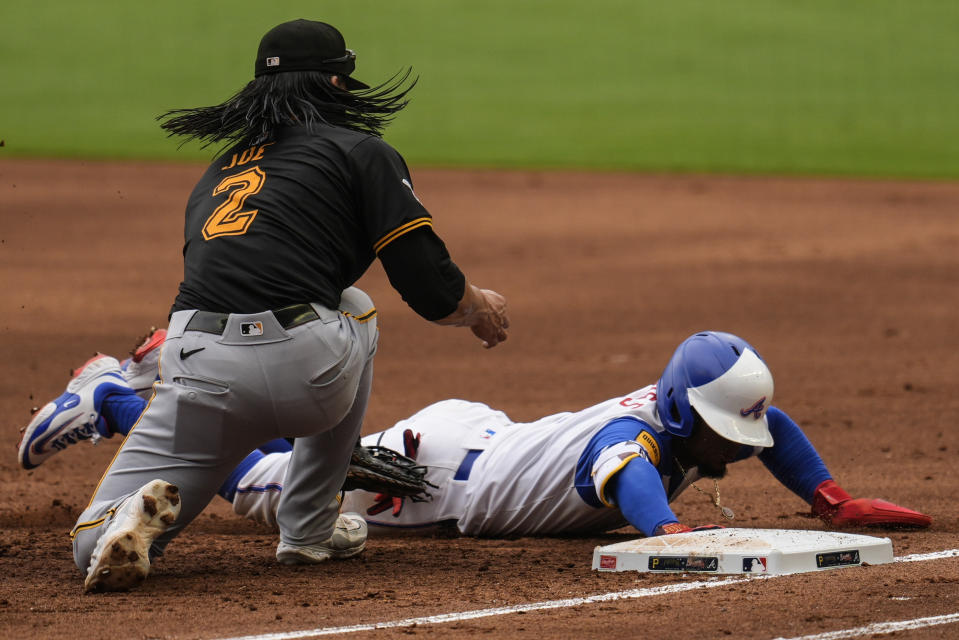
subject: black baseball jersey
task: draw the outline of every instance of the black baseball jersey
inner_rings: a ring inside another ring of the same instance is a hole
[[[283,127],[271,142],[255,146],[236,145],[212,163],[195,187],[186,207],[184,277],[172,310],[196,309],[221,312],[252,313],[304,302],[317,302],[335,310],[342,292],[365,272],[380,251],[408,234],[433,237],[432,218],[414,194],[409,170],[400,154],[380,138],[338,127],[317,125],[311,133],[306,127]],[[446,272],[444,298],[458,300],[463,289],[462,277],[439,238],[430,244],[437,255],[429,256]]]

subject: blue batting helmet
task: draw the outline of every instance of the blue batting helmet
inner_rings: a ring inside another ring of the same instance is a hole
[[[657,411],[666,431],[676,436],[687,437],[692,433],[694,422],[694,409],[710,428],[726,439],[743,444],[767,447],[773,444],[765,414],[772,401],[774,389],[772,375],[765,363],[753,347],[743,339],[728,333],[709,331],[694,334],[680,344],[667,365],[657,385]]]

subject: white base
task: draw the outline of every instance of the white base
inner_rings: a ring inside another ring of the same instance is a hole
[[[731,574],[790,574],[864,565],[892,563],[893,553],[891,539],[835,532],[763,529],[727,528],[643,538],[595,548],[592,568],[601,571],[632,571],[660,573]]]

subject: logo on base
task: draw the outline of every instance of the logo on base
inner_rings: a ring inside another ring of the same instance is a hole
[[[767,562],[767,558],[763,557],[753,557],[749,558],[743,558],[743,573],[760,573],[768,571]]]
[[[843,551],[818,554],[816,560],[817,568],[826,568],[853,565],[857,565],[861,564],[859,550],[852,550],[850,551]]]
[[[718,571],[718,557],[712,556],[689,556],[685,557],[677,556],[650,556],[648,562],[648,569],[651,571],[675,571],[698,572],[713,572]]]
[[[600,555],[599,569],[615,569],[617,565],[617,560],[616,556]]]

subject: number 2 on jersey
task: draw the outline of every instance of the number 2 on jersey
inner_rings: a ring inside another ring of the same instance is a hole
[[[258,167],[254,166],[246,171],[224,178],[213,191],[214,196],[229,192],[227,200],[223,203],[209,216],[204,225],[202,231],[204,239],[208,241],[217,237],[224,236],[241,235],[245,234],[258,213],[257,209],[244,211],[243,208],[248,197],[259,192],[262,188],[266,178],[265,173]]]

